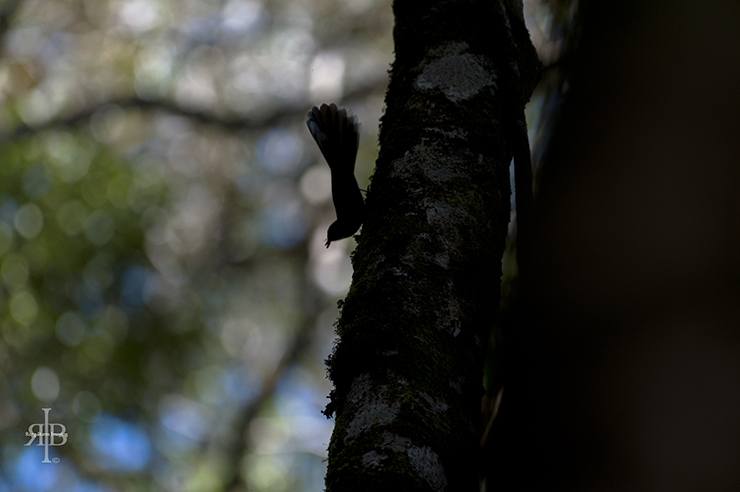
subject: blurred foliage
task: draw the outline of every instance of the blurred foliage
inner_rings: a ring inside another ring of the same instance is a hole
[[[0,491],[219,490],[239,486],[255,491],[310,491],[322,489],[325,451],[332,425],[320,415],[328,389],[322,361],[330,351],[337,299],[345,293],[351,277],[347,240],[327,250],[322,247],[326,227],[333,219],[328,172],[302,126],[305,109],[324,100],[344,100],[363,123],[357,173],[363,185],[372,170],[387,65],[392,55],[390,2],[378,0],[337,1],[237,0],[7,0],[0,8],[0,424]],[[42,466],[40,448],[23,446],[27,427],[43,419],[41,407],[52,407],[51,420],[67,425],[69,444],[50,450],[62,463]],[[552,30],[541,4],[533,2],[543,33]]]

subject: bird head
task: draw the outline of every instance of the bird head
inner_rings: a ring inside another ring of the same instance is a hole
[[[327,248],[329,247],[331,242],[337,240],[342,239],[347,236],[342,236],[342,232],[340,231],[341,227],[338,222],[334,222],[328,227],[327,234],[327,238],[325,244]]]

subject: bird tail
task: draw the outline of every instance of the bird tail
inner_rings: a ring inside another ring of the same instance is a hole
[[[328,105],[323,103],[319,108],[314,106],[308,114],[306,123],[309,131],[314,139],[332,171],[349,171],[353,172],[357,153],[359,140],[358,125],[354,117],[348,114],[345,109],[340,109],[333,103]]]

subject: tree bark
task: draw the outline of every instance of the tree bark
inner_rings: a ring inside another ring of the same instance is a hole
[[[478,491],[478,449],[483,353],[499,302],[501,263],[510,212],[509,164],[512,151],[508,140],[512,111],[521,110],[536,80],[538,63],[523,23],[521,2],[483,0],[416,2],[397,0],[394,4],[395,61],[392,65],[380,135],[380,152],[367,199],[367,217],[353,258],[354,278],[336,329],[340,339],[328,363],[330,376],[335,385],[326,413],[336,415],[336,425],[330,444],[326,484],[328,492],[373,490],[436,491]]]

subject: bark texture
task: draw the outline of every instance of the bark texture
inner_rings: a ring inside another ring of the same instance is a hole
[[[335,385],[326,413],[337,417],[330,445],[326,485],[329,492],[374,490],[435,491],[472,491],[478,489],[477,450],[484,346],[498,306],[502,256],[510,211],[509,164],[512,152],[507,142],[511,110],[523,106],[535,82],[538,63],[522,21],[521,1],[446,1],[416,2],[394,1],[396,58],[392,66],[380,136],[380,153],[367,199],[367,217],[353,258],[354,278],[337,326],[339,342],[328,362],[330,376]]]

